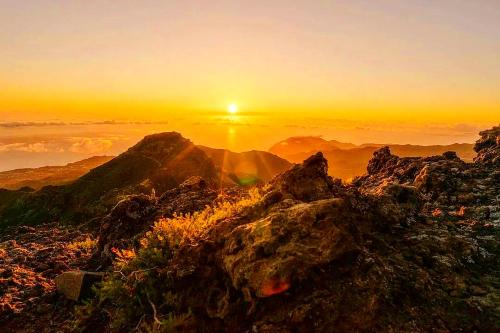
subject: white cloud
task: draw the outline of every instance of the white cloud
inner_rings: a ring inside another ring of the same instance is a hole
[[[40,153],[45,152],[49,152],[50,150],[46,143],[44,142],[39,142],[37,143],[15,143],[0,145],[0,152],[9,152],[14,151],[27,152]]]
[[[70,152],[82,154],[95,154],[107,152],[113,145],[113,141],[112,138],[95,138],[82,137],[78,138],[72,138],[73,142],[68,149]]]

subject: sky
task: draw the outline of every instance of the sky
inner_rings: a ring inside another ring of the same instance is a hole
[[[116,1],[0,0],[0,155],[15,148],[37,143],[45,145],[61,137],[69,142],[75,137],[94,139],[122,136],[128,138],[99,153],[117,153],[127,144],[151,131],[177,130],[197,143],[229,148],[234,150],[267,149],[273,142],[294,135],[316,135],[352,142],[435,143],[474,142],[478,131],[500,122],[500,0],[424,0],[240,1]],[[236,115],[225,112],[231,102],[238,106]],[[77,157],[62,154],[61,161]],[[53,152],[70,149],[58,146]]]

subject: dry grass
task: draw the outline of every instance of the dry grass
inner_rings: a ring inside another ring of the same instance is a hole
[[[252,189],[247,197],[235,202],[224,201],[212,207],[208,207],[202,211],[191,214],[181,215],[166,219],[161,219],[154,224],[153,230],[147,233],[145,238],[141,240],[142,247],[155,246],[168,246],[171,250],[189,244],[195,244],[200,240],[204,239],[211,227],[219,221],[235,215],[244,209],[253,206],[261,199],[261,195],[258,189]]]
[[[178,250],[186,246],[194,245],[206,238],[212,226],[223,220],[231,217],[254,205],[260,201],[261,195],[257,189],[252,189],[247,197],[235,202],[224,201],[212,207],[208,207],[197,213],[175,216],[171,218],[157,221],[151,231],[147,233],[141,241],[141,248],[137,251],[112,249],[116,256],[114,264],[114,271],[97,292],[98,298],[92,303],[83,308],[80,314],[80,321],[99,313],[107,313],[112,327],[118,330],[136,329],[140,331],[165,332],[179,331],[172,327],[183,325],[191,318],[191,313],[179,308],[178,291],[174,286],[171,279],[163,274]],[[108,308],[109,304],[113,304],[112,308]]]
[[[80,251],[87,253],[91,253],[95,248],[97,244],[97,240],[87,237],[86,239],[82,241],[78,241],[70,243],[67,246],[68,250],[75,251],[79,250]]]

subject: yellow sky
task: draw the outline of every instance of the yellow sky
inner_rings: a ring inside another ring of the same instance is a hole
[[[375,2],[357,1],[312,2],[308,1],[250,1],[246,2],[208,1],[167,2],[150,0],[142,2],[34,1],[8,1],[0,13],[0,112],[3,121],[90,120],[170,120],[187,117],[192,120],[224,111],[228,103],[237,103],[242,114],[259,115],[255,124],[306,125],[322,120],[340,119],[354,122],[353,127],[372,122],[403,128],[409,123],[422,125],[436,123],[448,125],[467,124],[482,126],[498,123],[500,111],[500,4],[496,1],[400,1],[383,0]],[[383,135],[372,140],[384,141]],[[331,136],[335,133],[316,133]]]

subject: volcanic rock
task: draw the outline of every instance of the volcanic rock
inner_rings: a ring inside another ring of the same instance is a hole
[[[474,149],[478,154],[474,159],[474,162],[481,163],[498,167],[500,166],[500,126],[496,126],[491,129],[483,131],[479,133],[481,137],[475,144]]]

